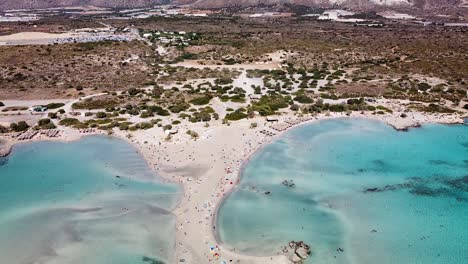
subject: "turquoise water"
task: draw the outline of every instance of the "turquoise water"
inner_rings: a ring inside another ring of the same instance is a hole
[[[24,263],[97,264],[108,264],[151,263],[143,260],[144,257],[170,262],[175,244],[175,220],[171,211],[177,204],[181,190],[178,185],[165,183],[158,179],[135,149],[122,140],[103,136],[96,136],[69,143],[49,142],[41,142],[17,145],[9,157],[0,159],[0,263],[20,264]]]
[[[312,247],[312,255],[308,263],[356,263],[360,264],[427,263],[468,263],[468,125],[428,125],[405,132],[399,132],[381,122],[358,119],[339,119],[325,121],[296,128],[258,152],[246,166],[239,186],[223,203],[219,210],[217,228],[220,240],[228,246],[248,254],[259,255],[270,255],[275,253],[290,240],[304,240]],[[285,180],[293,180],[295,186],[289,188],[281,183]]]

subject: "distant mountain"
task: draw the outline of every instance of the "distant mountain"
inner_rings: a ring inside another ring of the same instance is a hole
[[[357,9],[372,9],[376,7],[386,6],[393,7],[399,6],[400,7],[412,7],[421,9],[444,8],[455,8],[460,7],[468,1],[466,0],[191,0],[178,0],[187,4],[189,1],[192,6],[201,7],[216,8],[230,6],[251,6],[263,4],[267,5],[276,4],[291,4],[316,7],[329,7],[338,6]]]
[[[167,4],[172,0],[0,0],[0,10],[15,9],[39,9],[43,8],[66,7],[91,6],[99,7],[116,8],[135,8],[152,6],[156,5]]]
[[[91,6],[113,8],[135,8],[166,4],[171,4],[190,5],[194,7],[207,8],[217,8],[237,6],[243,7],[248,6],[287,4],[299,5],[313,7],[331,7],[336,6],[345,7],[353,9],[372,9],[380,7],[413,7],[419,9],[439,9],[456,8],[464,6],[467,7],[468,0],[0,0],[0,10],[13,9],[26,9],[41,8],[62,7]]]

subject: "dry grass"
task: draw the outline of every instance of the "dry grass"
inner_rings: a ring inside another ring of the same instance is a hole
[[[145,55],[151,52],[148,46],[138,42],[128,43],[107,42],[85,44],[69,44],[46,46],[0,46],[0,83],[1,99],[11,98],[20,99],[32,98],[37,99],[73,97],[78,95],[77,90],[90,89],[97,91],[126,89],[130,86],[140,86],[149,80]],[[125,61],[133,55],[139,56],[140,59],[126,63]]]

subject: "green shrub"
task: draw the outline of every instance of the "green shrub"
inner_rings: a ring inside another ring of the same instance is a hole
[[[19,121],[18,123],[14,123],[10,124],[10,129],[14,131],[15,132],[19,132],[26,131],[30,126],[24,121]]]
[[[225,119],[227,120],[234,121],[240,120],[248,117],[248,115],[247,114],[243,112],[238,109],[237,110],[226,115]]]
[[[120,124],[119,125],[119,129],[125,131],[129,129],[129,124],[127,123],[122,123]]]
[[[204,96],[192,99],[190,102],[191,103],[195,105],[204,105],[209,104],[210,100],[211,102],[212,96],[208,95],[204,95]]]
[[[77,119],[75,118],[64,118],[66,119],[62,119],[59,123],[59,125],[66,126],[73,126],[78,124],[81,122]]]
[[[116,100],[112,99],[99,99],[90,98],[74,103],[72,106],[73,109],[105,109],[111,107],[115,107],[118,103]]]
[[[44,118],[46,119],[40,119],[38,122],[37,128],[40,129],[55,129],[56,127],[54,123],[48,118]]]
[[[4,126],[0,125],[0,133],[5,133],[9,132],[9,128]]]
[[[154,125],[152,123],[148,122],[143,122],[139,123],[135,125],[137,128],[145,130],[148,129],[152,128]]]
[[[108,115],[104,112],[97,112],[96,115],[96,117],[102,119],[102,118],[106,118],[107,116]]]
[[[380,105],[379,104],[376,108],[376,109],[387,112],[388,113],[393,113],[393,112],[392,110]]]
[[[154,106],[147,106],[147,109],[154,113],[155,113],[160,116],[169,116],[170,114],[170,112],[163,108],[162,107],[153,105]]]
[[[57,113],[55,112],[49,112],[48,115],[48,117],[52,119],[56,119],[57,117]]]
[[[64,106],[66,104],[62,103],[50,103],[46,105],[45,106],[49,109],[56,109]]]
[[[186,110],[190,108],[190,105],[184,101],[182,101],[168,107],[169,110],[174,113],[179,113]]]
[[[276,94],[271,94],[273,95],[266,95],[262,96],[260,100],[256,102],[253,103],[252,108],[253,111],[258,111],[262,116],[271,115],[275,113],[275,111],[279,110],[279,109],[288,107],[290,102],[291,102],[291,98],[288,96],[284,96]]]
[[[186,134],[190,135],[193,139],[197,139],[199,136],[197,132],[191,130],[187,130]]]
[[[305,104],[309,104],[314,102],[315,101],[311,98],[303,94],[301,94],[294,97],[294,100],[300,103]]]

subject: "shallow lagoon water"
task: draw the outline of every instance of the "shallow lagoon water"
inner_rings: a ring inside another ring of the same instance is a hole
[[[9,157],[0,159],[0,263],[75,263],[106,264],[151,263],[143,257],[171,263],[175,240],[175,219],[171,212],[178,202],[181,190],[180,186],[163,182],[150,170],[145,161],[131,146],[122,140],[103,136],[96,136],[69,143],[51,142],[39,142],[17,145]]]
[[[304,240],[311,246],[313,253],[307,263],[389,263],[468,263],[468,166],[468,125],[428,125],[405,132],[399,132],[381,122],[357,119],[338,119],[324,121],[295,128],[254,155],[244,169],[241,181],[234,191],[223,203],[218,212],[217,227],[220,240],[228,246],[245,253],[255,255],[270,255],[276,253],[291,240]],[[281,183],[285,180],[293,180],[295,187],[287,187]]]

